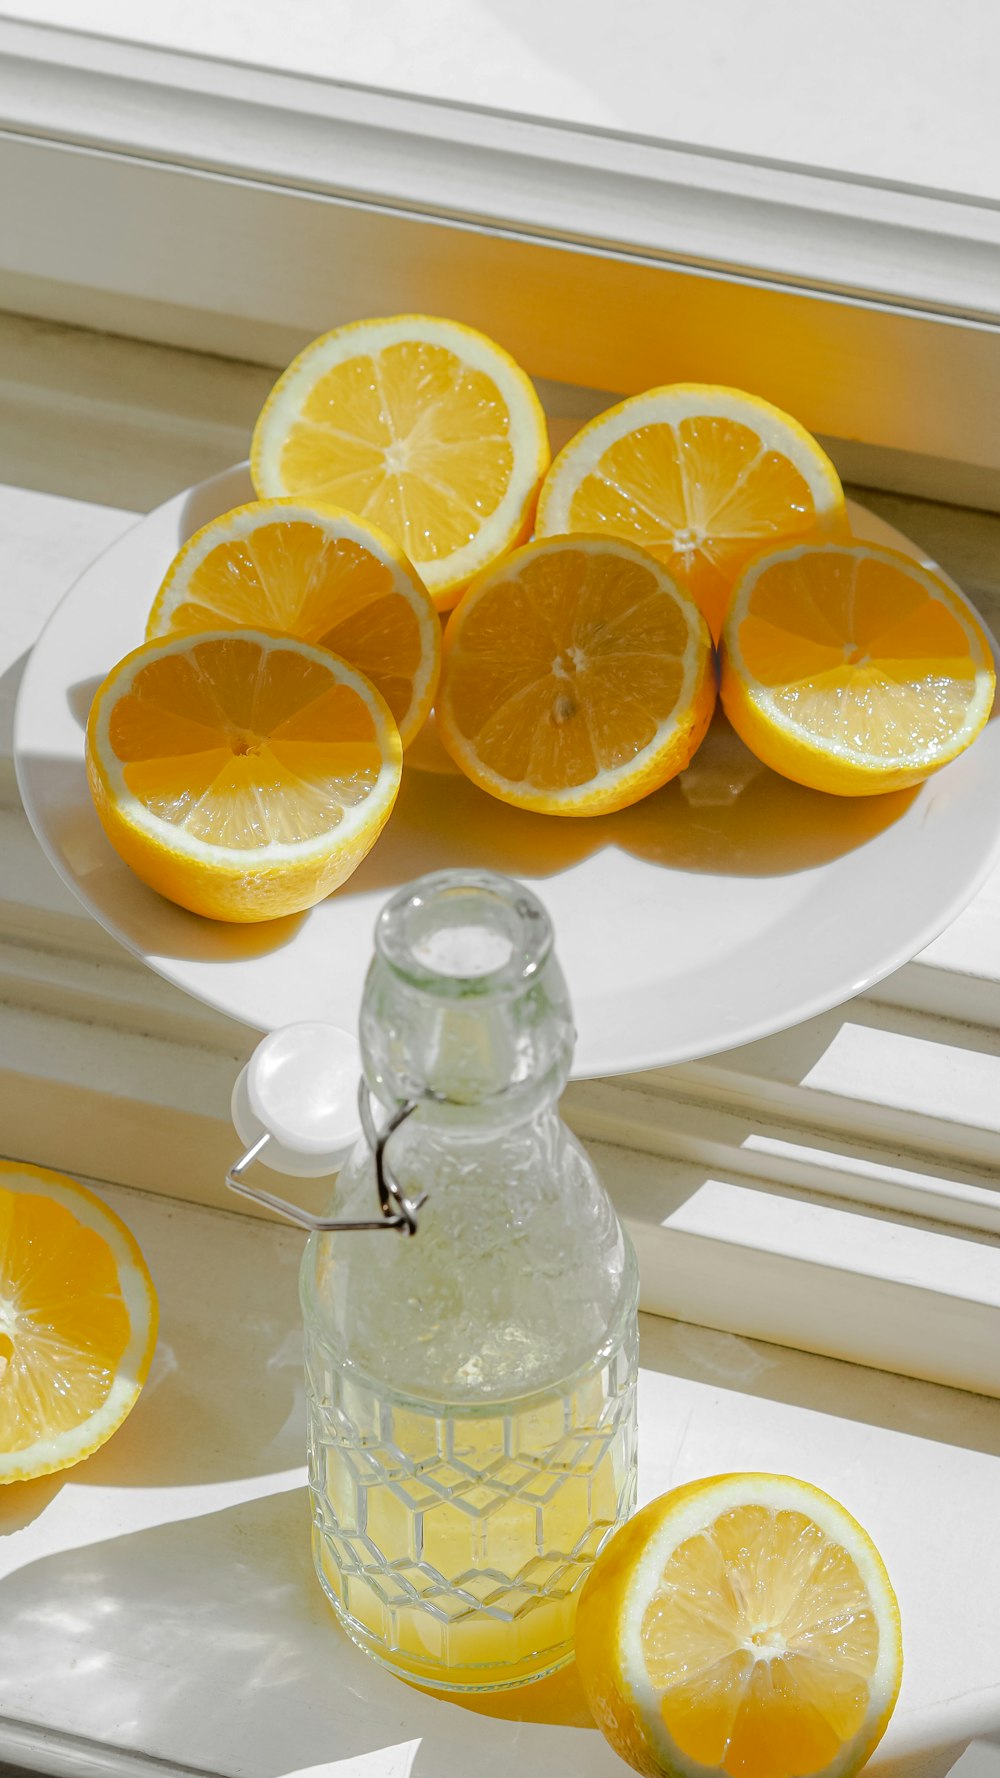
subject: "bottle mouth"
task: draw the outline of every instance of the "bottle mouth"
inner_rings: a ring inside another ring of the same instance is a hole
[[[543,905],[527,888],[511,879],[492,872],[449,870],[426,875],[398,892],[381,911],[375,927],[375,947],[382,960],[410,985],[446,999],[488,996],[522,989],[542,967],[552,950],[552,927]]]

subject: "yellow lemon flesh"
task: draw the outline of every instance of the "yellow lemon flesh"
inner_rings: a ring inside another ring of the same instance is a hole
[[[276,630],[330,650],[361,672],[387,701],[405,748],[424,724],[432,705],[440,668],[440,625],[433,602],[412,566],[390,539],[346,512],[288,500],[258,502],[228,512],[199,530],[178,553],[158,593],[147,624],[147,639],[219,630],[227,626]]]
[[[786,413],[747,393],[715,385],[675,384],[634,396],[593,419],[564,447],[548,472],[539,501],[536,532],[540,536],[571,532],[606,533],[627,539],[651,551],[695,598],[717,640],[736,577],[747,559],[769,544],[810,535],[831,536],[847,530],[842,486],[831,462],[810,434]]]
[[[877,794],[918,784],[969,746],[987,721],[993,703],[995,676],[990,646],[978,618],[965,599],[937,575],[897,552],[860,543],[799,546],[768,553],[748,565],[737,586],[722,637],[721,699],[733,728],[762,761],[784,776],[816,789],[847,795]]]
[[[898,1606],[884,1566],[868,1535],[839,1503],[810,1484],[782,1476],[747,1474],[716,1477],[677,1489],[645,1507],[604,1547],[581,1595],[576,1624],[577,1664],[595,1719],[620,1756],[647,1778],[849,1778],[864,1765],[886,1728],[901,1685],[902,1653]]]
[[[395,541],[417,569],[439,609],[449,609],[472,577],[530,535],[539,487],[550,457],[544,414],[530,380],[510,356],[485,335],[454,321],[418,315],[363,320],[337,329],[312,342],[283,373],[260,414],[253,435],[250,470],[260,497],[289,496],[332,503],[374,524]]]
[[[129,1231],[98,1197],[69,1178],[31,1166],[2,1162],[0,1166],[0,1484],[26,1480],[74,1465],[107,1441],[132,1409],[148,1373],[156,1340],[157,1306],[155,1290],[141,1253]]]
[[[661,786],[687,765],[708,727],[716,697],[714,661],[707,627],[695,604],[652,556],[615,538],[576,536],[532,542],[475,581],[449,620],[436,720],[439,737],[458,766],[474,783],[506,803],[543,813],[582,816],[621,809]]]
[[[401,778],[401,745],[395,723],[383,699],[361,675],[324,649],[262,631],[233,630],[149,641],[113,668],[94,699],[87,730],[87,776],[100,820],[120,857],[154,890],[194,912],[229,921],[257,921],[303,911],[344,882],[371,849],[390,813]]]

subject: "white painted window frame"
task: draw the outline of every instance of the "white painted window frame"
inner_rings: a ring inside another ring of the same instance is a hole
[[[0,20],[0,307],[266,364],[281,362],[305,337],[347,315],[403,307],[460,312],[502,337],[536,374],[587,389],[627,390],[680,373],[762,388],[827,437],[843,472],[877,485],[1000,509],[1000,212],[934,195],[262,72]],[[571,1088],[566,1112],[598,1150],[640,1250],[647,1308],[1000,1395],[1000,913],[997,881],[935,946],[871,997],[779,1038],[681,1069]],[[230,1149],[226,1091],[250,1038],[153,982],[73,907],[37,854],[0,758],[0,1003],[2,1147],[12,1155],[216,1203]],[[957,532],[982,577],[969,591],[1000,608],[1000,579],[970,519]]]
[[[839,466],[859,480],[995,507],[1000,500],[1000,208],[943,194],[283,74],[0,19],[0,303],[6,308],[268,362],[282,362],[300,342],[341,317],[405,307],[460,309],[505,340],[536,376],[626,393],[677,374],[765,389],[834,445]]]

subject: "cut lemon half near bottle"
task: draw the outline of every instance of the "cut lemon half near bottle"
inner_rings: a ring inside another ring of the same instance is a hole
[[[707,626],[696,605],[659,562],[642,550],[613,538],[572,537],[532,542],[475,581],[448,622],[436,723],[441,741],[460,769],[479,787],[515,806],[543,813],[580,816],[606,813],[630,805],[667,782],[687,765],[708,728],[716,697],[714,658]]]
[[[971,744],[988,720],[996,689],[990,643],[976,614],[961,594],[936,574],[896,551],[861,543],[804,545],[767,553],[747,566],[736,588],[722,638],[721,698],[732,726],[759,759],[784,776],[816,789],[847,795],[874,794],[913,786],[949,762]]]
[[[194,912],[225,921],[258,921],[302,911],[341,885],[366,856],[389,816],[400,782],[402,745],[386,703],[364,677],[324,649],[262,631],[232,630],[149,641],[120,662],[102,683],[91,708],[86,747],[88,777],[99,819],[119,856],[154,890]]]
[[[324,335],[305,348],[278,380],[255,425],[250,470],[259,496],[323,500],[357,514],[391,536],[419,572],[440,610],[451,607],[470,578],[530,535],[539,487],[550,457],[544,414],[532,383],[510,355],[482,333],[453,321],[414,314],[355,322]]]
[[[899,1691],[903,1659],[898,1607],[885,1567],[871,1539],[844,1507],[812,1485],[783,1476],[744,1474],[712,1478],[677,1489],[645,1507],[605,1545],[582,1591],[576,1622],[576,1662],[594,1717],[622,1759],[650,1778],[848,1778],[862,1768],[885,1731]]]
[[[31,1166],[0,1162],[0,1484],[31,1479],[73,1465],[106,1443],[131,1411],[149,1372],[157,1331],[157,1299],[146,1263],[130,1231],[98,1197],[69,1178]]]
[[[769,544],[809,535],[832,536],[846,531],[845,500],[835,468],[812,436],[791,417],[756,396],[721,386],[676,383],[625,400],[588,423],[560,452],[547,475],[539,500],[536,535],[609,532],[650,550],[695,598],[717,640],[736,577],[747,559]]]
[[[401,550],[390,539],[345,512],[284,500],[250,504],[224,514],[198,531],[178,553],[154,602],[147,625],[147,639],[233,627],[274,629],[330,650],[364,674],[388,703],[405,748],[424,724],[433,702],[440,668],[440,622],[430,596]]]

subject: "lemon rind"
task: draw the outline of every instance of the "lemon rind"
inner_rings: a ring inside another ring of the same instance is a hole
[[[30,1479],[69,1467],[105,1443],[132,1410],[148,1374],[158,1332],[158,1307],[155,1289],[139,1245],[125,1224],[96,1194],[66,1176],[24,1163],[4,1162],[0,1166],[0,1188],[54,1199],[69,1211],[80,1224],[98,1235],[107,1245],[115,1261],[119,1285],[129,1320],[130,1338],[105,1401],[86,1420],[14,1452],[0,1452],[0,1483]]]

